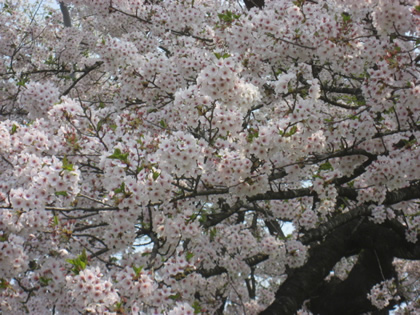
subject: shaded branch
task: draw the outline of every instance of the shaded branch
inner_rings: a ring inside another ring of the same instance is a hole
[[[300,239],[301,243],[308,244],[316,240],[320,240],[331,231],[356,218],[370,215],[371,211],[369,207],[371,204],[365,204],[356,207],[348,212],[341,214],[337,215],[331,219],[327,222],[317,227],[306,232]],[[387,193],[385,198],[384,205],[390,205],[409,200],[416,199],[420,198],[420,183],[416,183],[408,187]]]
[[[254,7],[259,7],[261,10],[265,3],[265,0],[244,0],[245,5],[248,10],[252,9]]]
[[[63,17],[63,22],[65,27],[72,27],[71,19],[70,16],[68,8],[65,3],[61,2],[60,3],[60,9],[62,13]]]
[[[366,290],[370,289],[374,284],[391,277],[394,273],[392,262],[394,257],[409,259],[420,259],[420,243],[414,244],[410,243],[402,236],[387,224],[378,225],[364,218],[360,219],[355,218],[330,233],[321,244],[310,247],[308,260],[303,266],[292,271],[276,293],[274,302],[260,314],[265,315],[284,315],[295,314],[305,300],[315,298],[314,306],[317,314],[354,314],[347,304],[350,300],[354,305],[354,299],[334,300],[328,299],[327,304],[324,297],[319,297],[319,289],[326,277],[341,258],[361,253],[359,265],[355,266],[348,278],[349,283],[355,280],[358,293],[354,292],[355,298],[367,308]],[[340,290],[345,291],[350,287],[354,290],[354,283],[350,285],[344,284]],[[325,288],[324,295],[333,294]],[[374,308],[365,311],[375,310]]]
[[[300,309],[304,301],[312,294],[313,290],[327,276],[338,260],[342,257],[346,255],[348,245],[348,236],[353,233],[353,224],[348,223],[340,229],[332,232],[323,243],[310,249],[308,261],[301,267],[294,270],[293,272],[280,287],[276,293],[274,302],[265,310],[259,314],[263,315],[286,315],[295,314],[298,309]]]
[[[82,74],[76,79],[74,81],[71,86],[64,91],[61,95],[64,96],[68,94],[77,84],[80,80],[81,80],[92,71],[100,67],[103,63],[103,62],[98,61],[93,65],[84,69]]]
[[[376,307],[372,305],[371,301],[367,299],[367,295],[372,287],[376,284],[388,279],[394,278],[396,274],[392,264],[393,258],[385,253],[374,250],[362,250],[355,265],[346,279],[342,281],[337,278],[328,281],[324,281],[322,286],[315,292],[315,296],[311,299],[309,307],[314,314],[331,315],[342,314],[346,314],[350,315],[377,311]],[[391,302],[390,309],[393,305]]]

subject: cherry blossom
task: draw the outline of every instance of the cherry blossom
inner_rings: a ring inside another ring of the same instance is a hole
[[[0,313],[9,314],[256,314],[311,314],[369,313],[377,310],[418,313],[420,244],[420,162],[419,7],[417,1],[371,0],[300,0],[210,1],[96,0],[31,1],[11,0],[0,5]]]

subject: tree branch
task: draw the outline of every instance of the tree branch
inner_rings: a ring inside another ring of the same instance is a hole
[[[63,22],[65,27],[72,27],[71,19],[70,16],[68,8],[63,2],[60,2],[60,9],[62,13],[63,17]]]

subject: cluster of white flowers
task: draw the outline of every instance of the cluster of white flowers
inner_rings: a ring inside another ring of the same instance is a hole
[[[164,138],[160,141],[159,148],[151,159],[162,160],[159,167],[169,173],[175,174],[179,176],[195,176],[201,174],[203,166],[203,145],[202,141],[198,141],[191,135],[187,135],[182,132],[175,132],[169,138]]]
[[[383,205],[379,205],[381,206],[372,206],[371,215],[372,216],[370,219],[377,224],[382,224],[387,219],[391,219],[395,218],[395,214],[393,210]]]
[[[107,67],[110,71],[115,72],[119,69],[129,65],[136,64],[137,60],[138,60],[137,56],[138,52],[136,46],[132,43],[120,38],[113,38],[112,37],[104,39],[104,43],[100,44],[99,50]]]
[[[408,6],[402,5],[399,1],[395,0],[380,0],[373,14],[373,19],[375,27],[381,32],[387,33],[390,29],[394,28],[399,30],[399,32],[403,33],[407,32],[412,29],[415,22],[412,17],[410,13],[410,9]],[[415,1],[409,0],[412,4],[414,6]]]
[[[371,289],[369,295],[368,293],[368,298],[374,306],[378,308],[378,309],[382,309],[389,305],[391,300],[399,300],[400,298],[397,293],[397,289],[394,278],[389,280],[386,280],[376,285]]]
[[[257,87],[250,83],[248,83],[239,77],[242,67],[232,58],[227,58],[225,59],[220,59],[213,65],[208,66],[202,70],[197,78],[197,83],[204,94],[206,94],[215,100],[220,99],[225,105],[236,105],[242,112],[248,110],[260,100],[261,96]]]
[[[48,111],[59,99],[59,91],[56,86],[52,83],[47,81],[42,83],[36,82],[30,82],[25,85],[24,91],[21,95],[20,102],[24,109],[28,111],[29,117],[33,119],[42,117],[46,116]]]
[[[2,125],[1,127],[0,125],[0,153],[8,152],[6,151],[11,147],[10,132],[11,131],[7,130],[6,126]]]
[[[28,257],[24,248],[25,239],[21,237],[13,234],[0,234],[0,279],[6,279],[17,275],[27,269],[28,265]]]
[[[99,268],[92,268],[88,267],[80,272],[78,275],[70,275],[66,277],[67,285],[70,290],[69,293],[74,299],[74,306],[84,311],[88,311],[96,313],[104,313],[114,308],[114,304],[119,301],[119,297],[113,286],[112,282],[105,279]]]
[[[303,228],[308,229],[314,228],[318,220],[318,217],[314,211],[310,209],[308,209],[304,211],[301,216],[298,220],[298,224],[303,227]]]
[[[417,47],[420,13],[416,0],[339,0],[311,1],[267,0],[263,9],[244,10],[237,1],[63,0],[70,10],[73,27],[62,27],[61,11],[39,10],[46,18],[29,17],[30,1],[9,1],[0,7],[0,216],[0,313],[44,314],[54,309],[61,314],[95,313],[100,314],[185,314],[212,313],[223,307],[226,313],[258,313],[270,304],[288,269],[304,266],[310,246],[299,241],[306,232],[355,207],[372,204],[369,225],[381,224],[390,219],[404,224],[407,242],[417,243],[420,226],[419,204],[414,199],[388,206],[389,196],[416,186],[420,177],[420,155],[418,123],[420,118]],[[372,288],[369,297],[374,305],[384,309],[396,296],[391,279]],[[333,268],[337,276],[345,278],[355,260],[345,258]],[[88,253],[87,262],[72,270],[73,258],[84,249]],[[286,221],[293,231],[284,238],[279,230]],[[253,277],[259,281],[253,293],[249,282]]]
[[[56,158],[40,158],[35,155],[23,155],[21,158],[21,169],[17,168],[17,172],[19,176],[26,177],[28,181],[26,188],[20,187],[10,189],[11,204],[18,209],[26,210],[33,209],[38,209],[59,196],[64,196],[67,202],[71,202],[79,192],[78,184],[80,176],[80,171],[75,167],[62,164],[64,163]]]
[[[115,282],[115,287],[118,291],[120,295],[124,296],[128,301],[130,305],[134,304],[134,303],[139,301],[139,299],[145,302],[149,299],[153,292],[157,289],[157,285],[152,280],[148,274],[140,268],[126,267],[117,273],[114,280]]]
[[[296,74],[294,73],[289,73],[285,74],[279,75],[277,81],[274,82],[274,88],[276,93],[278,94],[287,93],[289,89],[289,83],[291,86],[290,85],[291,90],[293,88],[293,84],[296,84]]]
[[[296,240],[290,240],[286,242],[286,249],[287,253],[286,260],[287,265],[292,268],[297,268],[301,266],[305,263],[306,259],[307,251],[307,247],[305,246],[300,242]]]
[[[192,315],[196,314],[196,312],[188,303],[182,302],[178,302],[175,308],[171,310],[168,314],[169,315]]]

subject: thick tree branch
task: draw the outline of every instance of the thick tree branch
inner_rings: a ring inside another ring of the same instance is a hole
[[[265,2],[264,0],[244,0],[245,5],[248,10],[252,9],[253,7],[257,7],[261,9],[264,6]]]
[[[348,212],[341,214],[337,215],[326,223],[322,224],[316,228],[310,230],[305,233],[300,239],[301,243],[308,244],[315,241],[320,240],[331,231],[348,222],[356,218],[370,215],[371,211],[369,206],[371,204],[364,204],[356,207]],[[404,201],[420,198],[420,183],[415,183],[411,185],[411,186],[387,193],[385,198],[384,205],[392,205]],[[356,193],[356,190],[349,189],[349,192]]]
[[[313,247],[309,252],[309,258],[305,265],[294,270],[293,272],[280,287],[276,293],[274,302],[265,310],[259,314],[263,315],[286,315],[295,314],[302,304],[313,292],[313,288],[322,282],[339,259],[347,254],[347,248],[351,246],[348,243],[348,236],[354,233],[354,222],[345,225],[340,229],[333,231],[322,244]]]
[[[315,229],[308,231],[300,240],[305,244],[324,239],[320,244],[311,246],[308,260],[304,266],[293,271],[277,291],[275,300],[262,314],[294,314],[301,306],[304,300],[311,298],[314,291],[323,281],[335,264],[343,257],[355,254],[364,249],[380,256],[382,277],[386,273],[388,279],[393,274],[393,270],[390,266],[394,257],[406,259],[420,259],[420,243],[412,244],[405,239],[405,227],[395,220],[389,221],[382,225],[378,225],[364,218],[370,214],[369,203],[357,207],[349,212],[339,215]],[[420,183],[415,182],[411,186],[387,193],[383,205],[390,205],[404,201],[420,198]],[[326,307],[326,300],[332,300],[321,297],[313,303],[316,313],[327,314],[335,314],[339,313],[352,314],[344,311],[349,309],[346,305],[346,300],[341,303],[336,301],[333,308]],[[376,276],[371,278],[363,276],[364,280],[359,286],[364,284],[366,288],[360,291],[354,299],[363,299],[364,305],[368,308],[365,296],[367,288],[371,288],[375,283],[383,281]],[[347,283],[341,285],[341,290],[347,290]],[[365,272],[355,269],[354,274]],[[366,263],[361,263],[366,269]],[[327,290],[325,295],[331,294]]]
[[[352,269],[346,280],[342,281],[336,278],[330,281],[324,281],[322,286],[314,292],[314,296],[311,298],[310,307],[311,311],[315,314],[329,315],[346,314],[350,315],[371,312],[377,310],[367,298],[367,294],[374,285],[388,279],[394,278],[396,274],[392,263],[393,259],[386,253],[374,250],[362,250],[359,255],[357,263]]]
[[[65,27],[72,27],[71,19],[70,16],[68,8],[65,3],[61,2],[60,3],[60,9],[62,13],[63,17],[63,22]]]
[[[76,79],[74,81],[69,88],[66,89],[62,94],[62,96],[64,96],[70,93],[70,92],[77,84],[80,81],[92,71],[100,67],[103,63],[104,62],[98,61],[93,65],[82,70],[83,73]]]
[[[348,281],[356,281],[358,288],[364,286],[363,290],[356,294],[355,299],[363,299],[364,305],[368,305],[366,301],[366,290],[370,289],[373,285],[394,275],[392,264],[392,259],[396,257],[410,259],[420,259],[420,243],[414,244],[409,243],[398,233],[386,225],[378,225],[365,219],[355,219],[332,231],[321,244],[313,246],[309,251],[309,258],[303,266],[293,271],[277,291],[275,301],[261,314],[266,315],[294,314],[301,306],[304,301],[320,294],[317,290],[334,266],[341,258],[356,254],[365,249],[370,257],[360,258],[364,269],[370,270],[367,277],[365,270],[356,268],[354,273],[359,274],[360,278]],[[314,302],[317,314],[355,314],[347,311],[347,300],[340,302],[336,300],[334,303],[326,304],[324,296]],[[347,284],[343,284],[341,291],[348,290]],[[377,257],[372,262],[373,252]],[[328,295],[328,290],[323,294]],[[363,259],[371,260],[364,262]]]

